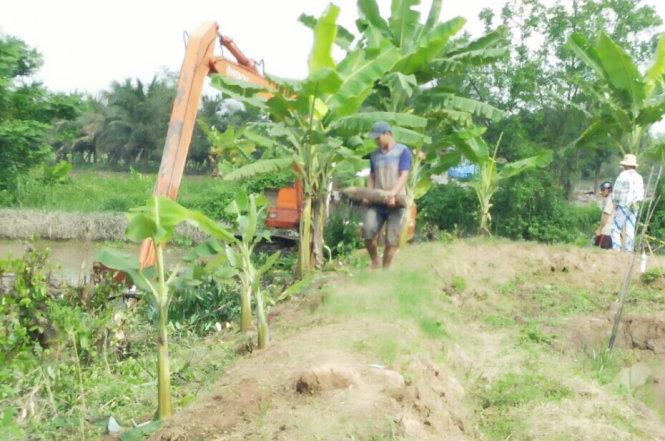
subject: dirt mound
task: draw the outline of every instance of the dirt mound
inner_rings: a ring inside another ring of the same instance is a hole
[[[319,325],[290,336],[278,336],[270,347],[237,362],[210,391],[207,395],[166,422],[162,429],[151,439],[165,441],[206,439],[247,440],[271,439],[276,440],[338,440],[342,433],[354,439],[370,439],[374,437],[405,436],[410,439],[439,440],[444,432],[450,440],[465,439],[465,422],[459,408],[465,391],[450,373],[428,360],[421,359],[409,361],[409,378],[405,379],[397,366],[392,370],[359,353],[345,349],[356,334],[369,329],[388,331],[386,323],[365,321],[352,329],[346,324]]]

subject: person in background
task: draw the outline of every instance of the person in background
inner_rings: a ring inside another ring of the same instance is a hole
[[[411,167],[411,157],[409,149],[405,145],[397,143],[393,137],[391,126],[385,122],[376,122],[373,127],[369,137],[375,140],[377,147],[370,155],[370,173],[367,187],[389,191],[389,195],[383,204],[373,204],[367,208],[363,225],[363,236],[371,261],[371,267],[376,269],[380,266],[378,254],[378,237],[384,223],[387,224],[385,246],[382,265],[386,269],[390,264],[399,244],[404,209],[396,206],[395,196],[405,193],[405,187]]]
[[[624,169],[617,178],[613,187],[612,196],[612,200],[615,206],[615,210],[611,233],[612,246],[614,250],[621,250],[622,246],[622,231],[625,226],[625,233],[623,237],[623,247],[625,251],[630,252],[633,250],[633,246],[637,221],[638,205],[644,198],[644,185],[642,176],[636,170],[638,163],[635,155],[631,154],[626,154],[624,158],[620,163]]]
[[[608,180],[600,184],[601,195],[603,198],[603,210],[600,223],[595,232],[595,245],[603,249],[611,249],[613,248],[611,236],[612,227],[615,208],[611,197],[612,185]]]

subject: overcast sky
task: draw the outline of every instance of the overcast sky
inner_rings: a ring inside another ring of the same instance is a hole
[[[301,78],[307,75],[306,61],[312,44],[312,33],[296,20],[302,11],[318,17],[329,4],[329,0],[189,0],[179,2],[150,0],[116,0],[110,3],[91,0],[5,0],[0,12],[0,32],[18,37],[42,54],[44,62],[38,76],[50,90],[63,92],[78,91],[95,93],[108,88],[112,81],[123,81],[127,78],[139,78],[146,82],[163,69],[179,71],[184,53],[184,32],[192,32],[203,22],[212,20],[218,22],[222,33],[231,37],[248,57],[258,60],[264,59],[267,73],[285,77]],[[499,8],[505,0],[443,0],[442,21],[460,15],[468,20],[464,30],[479,36],[482,30],[477,15],[483,7]],[[342,8],[339,23],[355,32],[354,20],[357,16],[356,0],[338,0],[333,2]],[[647,4],[656,4],[661,17],[665,17],[665,0],[650,0]],[[388,16],[390,0],[378,0],[383,14]],[[421,9],[428,10],[431,0],[422,0]]]

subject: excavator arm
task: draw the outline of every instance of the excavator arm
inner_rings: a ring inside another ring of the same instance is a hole
[[[176,94],[167,132],[163,154],[153,194],[167,197],[175,201],[177,197],[193,132],[204,83],[207,76],[215,73],[269,87],[270,83],[257,69],[256,63],[244,56],[232,39],[219,35],[219,25],[214,22],[205,22],[189,38],[177,86]],[[148,239],[142,243],[139,256],[142,269],[154,264],[156,260],[154,244]],[[235,58],[235,62],[223,57],[214,55],[215,43],[218,37],[221,44],[228,49]]]

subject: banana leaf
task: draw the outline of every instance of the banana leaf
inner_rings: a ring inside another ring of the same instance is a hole
[[[260,174],[273,173],[285,170],[292,166],[294,162],[293,158],[287,157],[282,158],[266,159],[262,159],[235,170],[224,177],[225,180],[238,180],[250,178]]]
[[[420,4],[420,0],[392,0],[391,5],[391,15],[388,20],[388,28],[393,42],[398,48],[403,49],[418,43],[414,38],[418,35],[420,14],[411,8]]]
[[[602,32],[596,44],[596,49],[599,56],[601,64],[606,72],[609,84],[614,88],[627,94],[626,98],[632,109],[639,109],[646,97],[646,86],[637,68],[628,54],[608,36]]]
[[[537,168],[541,168],[547,166],[552,161],[553,153],[551,150],[545,149],[530,157],[507,164],[498,172],[499,179],[507,179],[517,175],[525,171]]]
[[[339,7],[331,3],[328,8],[317,21],[313,29],[314,35],[314,44],[308,62],[310,74],[314,73],[321,69],[326,68],[334,70],[335,66],[335,62],[332,57],[332,48],[336,38],[337,30],[336,21],[340,11]]]
[[[326,104],[330,109],[332,114],[338,117],[347,116],[358,112],[362,104],[369,93],[371,91],[375,81],[382,77],[385,73],[391,70],[399,57],[399,53],[397,49],[387,41],[384,41],[381,47],[381,53],[374,58],[370,59],[358,60],[354,70],[344,77],[344,82],[336,93],[332,95],[326,100]]]
[[[337,25],[337,33],[335,39],[335,44],[342,49],[347,51],[350,50],[353,43],[355,39],[354,35],[344,27],[338,24]],[[304,13],[299,16],[298,20],[307,27],[313,30],[315,27],[318,21],[316,17]]]
[[[376,0],[358,0],[358,4],[357,2],[359,12],[362,18],[366,19],[368,23],[379,31],[386,37],[388,33],[388,25],[385,20],[381,17],[378,5]]]
[[[427,124],[427,119],[416,115],[403,113],[387,112],[364,112],[336,119],[330,126],[330,129],[336,130],[339,135],[347,136],[359,133],[364,135],[370,131],[373,124],[378,121],[385,121],[396,126],[418,128],[425,128]]]
[[[656,84],[660,84],[662,87],[665,83],[665,32],[662,32],[658,44],[654,53],[652,62],[645,72],[645,78],[648,82],[647,89],[647,96],[651,96]]]
[[[437,25],[430,31],[422,37],[422,41],[418,47],[402,56],[395,66],[395,70],[408,74],[413,73],[422,69],[434,59],[440,56],[442,51],[451,37],[457,34],[462,28],[467,21],[461,17],[457,17],[453,19]]]

